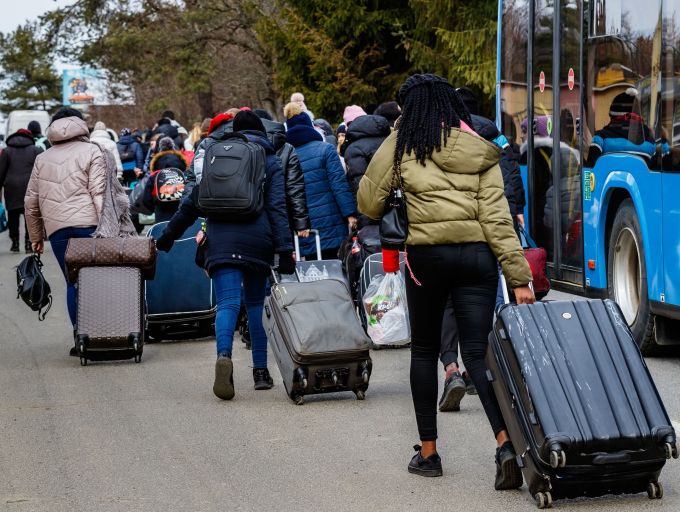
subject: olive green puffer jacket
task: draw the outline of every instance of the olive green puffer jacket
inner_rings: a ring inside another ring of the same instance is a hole
[[[515,232],[505,195],[501,170],[498,164],[500,152],[494,145],[473,134],[454,128],[440,151],[436,151],[424,166],[417,162],[414,154],[404,154],[401,167],[406,196],[409,225],[408,245],[431,245],[455,243],[487,242],[498,259],[509,285],[514,288],[528,284],[533,276]],[[358,196],[359,211],[374,219],[380,218],[390,187],[397,132],[393,132],[383,143],[371,161],[359,187]]]

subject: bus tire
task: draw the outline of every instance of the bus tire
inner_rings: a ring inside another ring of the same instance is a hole
[[[653,355],[657,347],[654,332],[654,316],[651,312],[648,294],[647,277],[645,255],[640,226],[634,205],[631,199],[627,199],[622,202],[617,211],[610,231],[607,264],[608,296],[618,303],[629,325],[633,335],[643,355]]]

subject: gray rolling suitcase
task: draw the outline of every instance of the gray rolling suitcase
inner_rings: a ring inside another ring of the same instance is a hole
[[[76,347],[82,365],[86,365],[89,360],[134,359],[138,364],[141,360],[144,340],[144,282],[140,268],[108,266],[110,267],[84,267],[79,270],[77,284],[77,295],[78,299],[77,314]]]
[[[360,325],[349,292],[343,283],[332,279],[309,282],[278,283],[276,278],[270,295],[265,302],[263,321],[267,336],[283,379],[287,395],[298,404],[303,404],[304,395],[345,391],[354,392],[358,400],[364,400],[372,369],[368,340]]]
[[[490,337],[487,358],[489,375],[530,493],[536,500],[539,508],[549,508],[553,499],[612,494],[647,492],[650,498],[661,498],[664,490],[658,479],[666,459],[678,456],[675,432],[644,361],[617,304],[609,300],[579,300],[570,301],[538,302],[532,305],[505,305],[500,311]]]

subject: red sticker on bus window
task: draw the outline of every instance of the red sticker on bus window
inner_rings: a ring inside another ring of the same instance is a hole
[[[571,92],[574,89],[575,85],[575,73],[573,68],[570,68],[568,72],[568,87]]]
[[[539,75],[539,89],[541,93],[543,93],[545,89],[546,85],[546,81],[545,74],[542,70]]]

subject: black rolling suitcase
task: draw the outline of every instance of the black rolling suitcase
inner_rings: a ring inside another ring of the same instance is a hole
[[[506,305],[502,307],[490,337],[487,366],[517,458],[530,492],[540,509],[550,507],[553,499],[614,494],[647,492],[650,498],[661,498],[664,490],[658,480],[666,459],[678,456],[675,432],[644,361],[617,304],[608,300],[579,300],[573,301],[538,302],[533,305]]]
[[[304,395],[345,391],[353,391],[359,400],[363,400],[368,387],[372,366],[367,338],[361,327],[348,290],[342,282],[332,279],[325,279],[320,281],[283,283],[275,282],[265,302],[263,322],[268,339],[279,368],[288,396],[299,405],[303,403]]]

